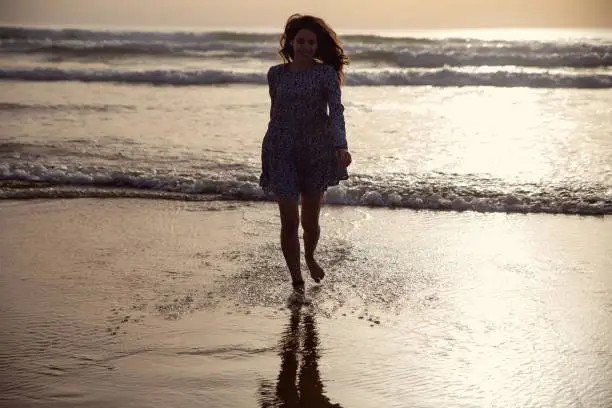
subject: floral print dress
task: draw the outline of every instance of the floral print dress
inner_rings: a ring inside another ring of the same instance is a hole
[[[288,64],[276,65],[270,68],[267,74],[271,101],[270,120],[263,140],[261,153],[262,167],[260,185],[265,192],[280,198],[298,200],[301,192],[324,192],[330,186],[338,185],[340,180],[348,179],[347,169],[338,167],[335,148],[347,148],[344,114],[344,107],[341,101],[341,91],[336,71],[331,66],[318,63],[308,69],[296,72],[290,72]]]

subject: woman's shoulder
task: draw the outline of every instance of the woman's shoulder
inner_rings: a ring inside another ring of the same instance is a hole
[[[285,69],[286,65],[286,63],[282,63],[271,66],[270,69],[269,67],[268,73],[273,74],[281,72]]]

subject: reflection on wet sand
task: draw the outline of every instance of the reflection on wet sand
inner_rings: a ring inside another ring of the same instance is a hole
[[[329,407],[342,408],[340,404],[331,403],[328,397],[324,396],[324,390],[319,371],[319,338],[313,312],[308,310],[303,312],[300,308],[293,308],[291,313],[289,322],[280,342],[280,351],[281,363],[280,372],[275,386],[268,381],[261,381],[259,388],[260,406],[264,408],[280,407],[284,408],[303,407],[311,407],[324,408]],[[297,355],[301,356],[300,362]]]

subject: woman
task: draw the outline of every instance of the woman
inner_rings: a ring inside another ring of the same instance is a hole
[[[328,187],[348,178],[346,169],[352,160],[348,149],[340,87],[344,78],[343,67],[348,64],[348,59],[335,33],[322,19],[313,16],[294,14],[288,20],[280,40],[281,48],[280,53],[285,63],[271,67],[267,73],[271,103],[270,120],[262,146],[262,171],[259,184],[265,191],[274,195],[278,203],[281,221],[281,248],[291,276],[294,291],[304,294],[304,283],[300,269],[300,244],[298,234],[300,219],[299,203],[301,198],[301,221],[305,251],[305,260],[313,280],[319,283],[326,273],[315,260],[314,253],[320,236],[319,217],[324,193]]]

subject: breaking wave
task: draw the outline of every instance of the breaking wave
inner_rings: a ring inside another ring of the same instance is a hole
[[[460,86],[530,87],[537,88],[612,88],[612,74],[584,73],[577,73],[558,71],[537,72],[503,71],[465,71],[446,68],[433,70],[367,70],[351,71],[347,78],[347,86],[398,86],[403,85]],[[72,69],[50,68],[18,68],[14,69],[0,69],[0,80],[53,81],[113,82],[135,84],[176,85],[263,84],[267,83],[266,72],[241,72],[226,70],[167,70],[163,69],[136,71],[128,71],[113,69]]]
[[[348,182],[328,190],[324,199],[328,204],[409,208],[416,209],[491,212],[580,214],[585,215],[612,215],[612,190],[604,186],[574,187],[559,185],[546,186],[531,184],[512,185],[496,180],[474,180],[466,184],[465,178],[459,179],[452,175],[445,174],[438,177],[431,175],[425,178],[395,178],[391,176],[381,179],[364,175],[353,175]],[[258,186],[256,173],[243,169],[237,172],[189,174],[178,174],[174,172],[154,170],[110,170],[102,168],[77,168],[19,164],[15,165],[0,165],[0,199],[64,198],[87,197],[135,197],[189,200],[208,200],[212,199],[257,201],[269,199]]]

